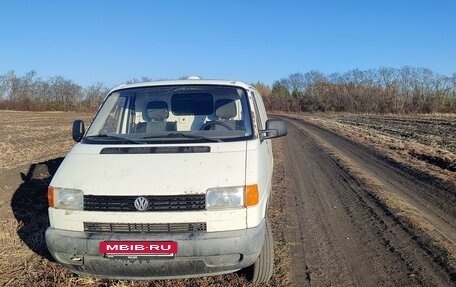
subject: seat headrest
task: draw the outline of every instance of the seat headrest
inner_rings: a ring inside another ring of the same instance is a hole
[[[162,101],[152,101],[147,104],[147,116],[149,119],[158,121],[163,120],[168,118],[169,114],[168,106],[166,102]]]
[[[231,99],[220,99],[215,102],[215,115],[219,118],[227,120],[233,117],[235,117],[237,113],[236,108],[235,101]]]

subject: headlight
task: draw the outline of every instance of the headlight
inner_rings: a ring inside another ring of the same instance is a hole
[[[83,194],[82,190],[65,188],[55,187],[49,186],[48,191],[48,196],[49,206],[60,209],[83,210]]]
[[[244,206],[244,189],[243,185],[238,187],[225,187],[211,188],[207,190],[206,195],[206,209],[217,209],[236,208],[240,208]]]

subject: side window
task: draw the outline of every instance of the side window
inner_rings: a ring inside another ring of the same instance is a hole
[[[112,107],[108,115],[107,116],[103,126],[100,131],[100,135],[101,134],[120,133],[121,127],[121,122],[125,107],[126,103],[126,97],[120,97],[116,98],[112,97],[112,102],[111,100]]]
[[[113,95],[108,98],[105,104],[109,108],[104,110],[104,111],[108,110],[110,112],[107,114],[103,114],[98,117],[103,118],[103,125],[98,133],[103,134],[120,133],[121,129],[122,120],[127,102],[127,98],[122,96]]]
[[[265,127],[266,120],[268,119],[267,116],[267,114],[265,108],[264,103],[260,94],[257,94],[257,99],[256,97],[258,107],[260,114],[261,119],[262,121],[262,125]]]
[[[262,120],[260,112],[258,106],[257,102],[257,98],[255,94],[252,91],[252,97],[253,99],[255,112],[257,125],[258,125],[258,129],[260,130],[264,129],[263,124],[263,120]]]

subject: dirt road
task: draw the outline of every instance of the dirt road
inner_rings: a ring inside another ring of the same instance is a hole
[[[288,179],[287,200],[288,217],[286,235],[287,241],[293,243],[294,265],[295,280],[298,286],[454,286],[456,279],[454,273],[445,268],[438,256],[419,234],[414,232],[372,196],[361,183],[352,176],[334,159],[334,155],[340,155],[350,159],[354,165],[389,192],[393,192],[403,200],[414,205],[420,214],[435,226],[435,232],[449,241],[455,240],[456,194],[450,190],[441,190],[408,174],[373,152],[341,137],[300,120],[288,119],[289,135],[283,139],[285,170],[285,174]]]

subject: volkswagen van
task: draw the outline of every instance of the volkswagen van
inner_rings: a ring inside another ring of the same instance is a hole
[[[253,86],[238,81],[192,79],[126,84],[116,87],[107,95],[86,131],[82,120],[73,121],[73,139],[77,142],[63,161],[51,182],[48,191],[50,227],[46,230],[46,243],[52,257],[75,273],[114,279],[163,279],[197,277],[233,272],[243,269],[253,282],[267,282],[272,274],[274,257],[271,227],[268,221],[267,210],[270,201],[273,166],[271,138],[287,135],[286,123],[278,119],[268,119],[261,96]]]

